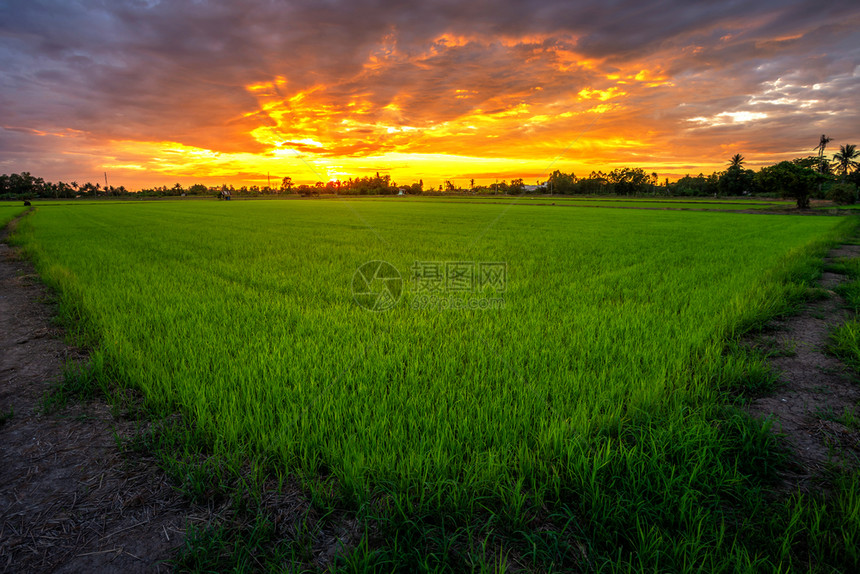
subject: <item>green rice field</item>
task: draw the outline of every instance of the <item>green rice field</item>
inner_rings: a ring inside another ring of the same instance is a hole
[[[461,196],[452,195],[448,196],[411,196],[397,199],[401,201],[436,202],[445,201],[456,202],[499,203],[521,205],[553,205],[559,207],[597,207],[695,210],[715,210],[728,211],[782,209],[793,206],[794,202],[778,200],[712,200],[697,198],[662,198],[658,197],[648,198],[594,197],[507,195],[469,195]],[[388,202],[391,198],[372,198]],[[369,200],[361,197],[353,199]]]
[[[744,396],[774,383],[763,357],[736,344],[740,336],[800,301],[818,276],[827,247],[853,233],[857,223],[849,217],[793,217],[695,211],[604,209],[537,209],[530,205],[436,201],[336,201],[158,202],[40,207],[20,223],[16,239],[59,295],[60,310],[72,338],[93,348],[89,371],[93,384],[111,395],[129,388],[140,394],[146,416],[157,420],[180,413],[166,466],[204,457],[224,471],[198,480],[228,482],[250,465],[260,480],[296,481],[323,513],[353,517],[360,526],[358,540],[343,546],[331,568],[344,571],[570,571],[762,572],[804,570],[836,571],[859,562],[860,488],[849,485],[835,503],[800,494],[774,501],[776,470],[784,458],[766,424],[750,419],[740,407]],[[299,537],[274,540],[269,560],[286,570],[311,569]],[[189,569],[234,569],[234,563],[205,566],[191,549],[182,562]]]
[[[18,215],[23,212],[26,208],[17,203],[14,205],[0,203],[0,229],[4,226]]]

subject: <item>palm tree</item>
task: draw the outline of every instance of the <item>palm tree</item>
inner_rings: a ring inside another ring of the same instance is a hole
[[[824,154],[826,146],[833,138],[829,137],[822,133],[819,144],[813,151],[818,150],[819,166],[819,172],[823,174],[829,172],[829,165],[827,161],[824,157]]]
[[[730,160],[729,165],[729,169],[734,168],[741,169],[743,165],[745,158],[740,154],[735,154]]]
[[[847,176],[849,172],[860,167],[860,163],[856,162],[856,158],[860,157],[860,151],[857,150],[855,144],[848,144],[840,146],[840,151],[833,155],[834,162],[837,162],[836,168],[836,172],[841,174],[843,179]]]
[[[827,144],[834,139],[822,134],[819,144],[813,151],[819,151],[819,158],[823,158],[824,152]]]

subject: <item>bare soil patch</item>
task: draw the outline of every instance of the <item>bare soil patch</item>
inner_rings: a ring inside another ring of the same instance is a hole
[[[0,572],[150,572],[169,571],[163,563],[182,542],[185,520],[194,519],[195,512],[168,483],[153,461],[144,456],[123,454],[117,447],[115,435],[128,436],[134,423],[115,420],[105,402],[77,403],[50,415],[42,407],[42,397],[61,376],[65,361],[85,359],[84,353],[63,343],[61,330],[53,324],[49,292],[40,284],[31,265],[19,257],[6,243],[0,243],[0,416],[4,416],[0,428]]]
[[[843,275],[825,272],[819,280],[819,286],[827,291],[829,297],[808,303],[799,314],[773,321],[767,330],[753,337],[751,343],[755,346],[775,351],[769,363],[780,375],[781,384],[772,394],[753,400],[748,410],[755,417],[773,417],[775,423],[773,429],[784,436],[784,441],[791,454],[789,471],[783,477],[785,487],[811,490],[825,482],[828,470],[836,467],[857,468],[860,464],[860,430],[846,426],[841,420],[847,412],[860,416],[860,385],[856,374],[840,360],[828,352],[831,333],[849,318],[844,299],[834,291],[835,287],[848,279]],[[825,261],[840,257],[860,257],[860,246],[844,245],[831,251]]]

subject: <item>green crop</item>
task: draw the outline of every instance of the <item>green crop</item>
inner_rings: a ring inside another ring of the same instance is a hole
[[[75,338],[93,346],[99,375],[141,391],[148,410],[164,415],[178,411],[194,424],[188,439],[227,459],[251,458],[275,473],[323,479],[337,485],[338,500],[375,525],[380,537],[363,541],[344,560],[393,569],[476,568],[487,561],[553,570],[577,567],[721,571],[791,566],[795,547],[762,536],[763,491],[772,480],[780,457],[769,429],[726,404],[727,398],[759,385],[767,370],[761,357],[731,349],[729,342],[800,300],[820,271],[820,258],[830,243],[855,229],[850,219],[611,209],[545,209],[515,205],[392,201],[176,202],[41,208],[21,226],[19,237],[44,278],[59,291],[62,310]],[[491,310],[423,308],[412,273],[414,262],[505,263],[505,284],[453,293],[456,300],[491,298],[501,303]],[[387,312],[368,311],[357,304],[351,291],[357,268],[371,260],[384,260],[403,275],[402,300]]]
[[[699,210],[714,210],[727,211],[784,209],[795,204],[784,201],[738,200],[712,200],[692,198],[668,198],[656,196],[639,198],[605,197],[531,196],[526,194],[512,195],[493,195],[409,196],[396,199],[399,201],[467,203],[465,202],[514,204],[519,206],[532,205],[554,205],[558,207],[597,207]],[[391,201],[391,198],[378,198],[348,197],[339,200],[382,201]]]
[[[0,203],[0,229],[2,229],[7,223],[13,219],[27,208],[22,206],[17,203],[14,205]]]
[[[513,204],[520,206],[532,205],[566,207],[628,207],[656,209],[706,210],[735,211],[784,209],[792,207],[796,203],[789,201],[753,199],[714,199],[691,197],[646,196],[634,198],[621,196],[582,196],[513,194],[483,195],[458,195],[428,196],[405,196],[396,198],[397,202],[470,203],[488,204],[492,203]],[[187,202],[210,201],[209,197],[194,196],[183,198],[140,198],[132,197],[105,199],[99,199],[98,205],[109,205],[148,202],[179,201]],[[354,201],[378,201],[389,202],[394,199],[390,196],[339,196],[323,194],[319,199],[339,202]],[[57,207],[92,206],[92,202],[76,200],[41,200],[33,200],[34,207]],[[269,196],[253,197],[254,201],[280,200],[284,199],[299,200],[299,196]],[[236,200],[241,201],[252,198],[237,197]]]

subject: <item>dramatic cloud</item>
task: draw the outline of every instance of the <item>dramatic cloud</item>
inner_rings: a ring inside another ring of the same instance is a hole
[[[428,0],[419,4],[365,0],[250,1],[158,0],[95,1],[6,0],[0,8],[0,172],[29,171],[50,179],[96,180],[103,170],[128,187],[183,181],[262,183],[270,173],[310,182],[387,170],[399,181],[505,177],[544,178],[552,168],[586,174],[591,170],[633,164],[669,177],[721,168],[733,153],[743,153],[751,167],[810,153],[823,132],[838,143],[859,143],[860,9],[855,2],[707,2],[607,0],[598,1],[471,2]]]

